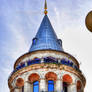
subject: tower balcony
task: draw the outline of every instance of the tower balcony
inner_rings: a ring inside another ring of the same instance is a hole
[[[75,69],[76,71],[81,72],[81,70],[76,66],[78,65],[76,65],[71,61],[66,59],[62,59],[60,60],[59,58],[59,60],[53,57],[46,57],[42,58],[36,58],[32,60],[29,60],[25,62],[23,62],[18,65],[17,65],[16,69],[13,69],[15,70],[11,73],[13,73],[23,68],[31,65],[44,63],[47,64],[52,64],[63,65],[71,67]]]
[[[59,66],[62,65],[70,67],[81,73],[81,71],[76,64],[75,65],[72,61],[65,59],[67,58],[59,59],[52,57],[45,57],[43,58],[35,58],[31,60],[29,60],[25,62],[23,62],[16,66],[16,67],[13,71],[10,76],[19,70],[32,65],[39,64],[43,64],[41,63],[48,64],[55,64]]]

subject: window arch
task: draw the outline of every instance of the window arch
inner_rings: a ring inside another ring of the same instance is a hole
[[[48,72],[45,76],[46,79],[48,83],[47,86],[48,84],[48,91],[50,92],[54,91],[54,86],[55,82],[57,79],[57,75],[53,72]]]
[[[68,74],[65,74],[63,77],[63,82],[68,82],[66,83],[71,84],[73,80],[72,81],[72,77]]]
[[[80,92],[82,86],[81,81],[78,80],[77,83],[77,92]]]
[[[56,81],[57,79],[57,75],[53,72],[48,72],[45,76],[46,80],[51,80]]]
[[[52,80],[48,80],[48,91],[50,92],[54,91],[54,81]]]
[[[22,78],[18,78],[16,81],[16,86],[19,87],[23,87],[24,85],[24,80]]]
[[[29,82],[30,80],[31,85],[33,88],[32,87],[31,92],[32,92],[33,89],[33,92],[39,92],[39,82],[40,76],[36,73],[32,73],[28,78]]]
[[[36,44],[37,40],[37,38],[33,38],[32,43],[32,44]]]
[[[28,79],[31,83],[32,83],[39,80],[40,78],[40,76],[38,74],[34,73],[30,75]]]
[[[33,82],[33,92],[39,92],[39,83],[40,82],[37,81]]]
[[[72,77],[70,75],[66,74],[63,76],[63,90],[64,92],[68,92],[68,87],[72,82]]]

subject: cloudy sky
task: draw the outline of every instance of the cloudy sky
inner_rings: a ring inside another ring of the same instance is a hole
[[[43,11],[44,4],[44,0],[0,0],[0,92],[9,92],[7,81],[10,74],[12,72],[14,63],[18,57],[22,55],[28,51],[30,47],[32,38],[34,37],[39,27],[43,17],[44,16]],[[58,38],[62,39],[64,51],[65,51],[71,54],[79,61],[81,68],[81,69],[87,80],[86,86],[85,88],[85,92],[90,92],[90,90],[92,90],[91,84],[92,82],[92,49],[92,33],[87,30],[85,26],[85,18],[88,12],[92,10],[92,0],[47,0],[48,4],[48,15],[58,37]]]

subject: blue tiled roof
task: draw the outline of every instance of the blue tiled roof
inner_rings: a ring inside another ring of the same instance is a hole
[[[34,39],[33,37],[33,42],[29,51],[30,52],[38,50],[50,50],[63,51],[62,46],[62,41],[59,39],[58,39],[54,30],[52,27],[52,26],[47,15],[45,15],[43,19],[39,29],[35,37]]]

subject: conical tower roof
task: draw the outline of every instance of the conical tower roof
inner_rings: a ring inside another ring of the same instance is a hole
[[[39,29],[35,37],[34,39],[33,37],[33,42],[29,51],[30,52],[40,50],[50,50],[63,51],[62,46],[62,41],[61,40],[57,38],[56,34],[51,24],[47,15],[48,14],[46,14],[43,19]]]

